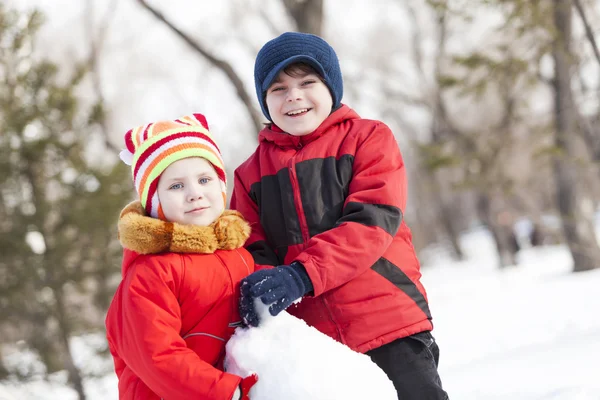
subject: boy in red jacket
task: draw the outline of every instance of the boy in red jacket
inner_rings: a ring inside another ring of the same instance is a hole
[[[119,398],[123,400],[196,399],[216,400],[247,399],[249,389],[256,381],[256,376],[242,378],[222,371],[226,342],[241,323],[238,309],[239,281],[254,270],[253,258],[242,247],[250,232],[248,224],[237,212],[225,210],[226,177],[220,152],[209,131],[206,119],[198,113],[175,120],[151,123],[128,131],[125,136],[126,149],[121,154],[121,158],[132,166],[133,178],[140,201],[129,204],[121,213],[119,223],[119,238],[124,248],[121,282],[110,305],[106,319],[107,338],[119,380]]]
[[[357,351],[365,353],[385,371],[396,387],[399,399],[446,399],[437,370],[439,350],[431,333],[432,323],[425,290],[420,281],[420,266],[414,250],[410,231],[403,219],[407,196],[406,171],[397,143],[390,129],[383,122],[363,119],[342,102],[343,82],[337,57],[330,45],[318,36],[301,33],[288,32],[266,43],[257,55],[254,74],[257,96],[264,115],[271,123],[259,133],[259,147],[236,171],[231,207],[240,211],[253,227],[246,247],[254,257],[258,271],[242,280],[240,307],[242,317],[247,324],[257,326],[260,322],[253,304],[256,298],[269,305],[271,314],[276,315],[285,309],[317,329]]]

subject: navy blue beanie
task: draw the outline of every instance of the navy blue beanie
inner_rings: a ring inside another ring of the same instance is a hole
[[[271,40],[264,45],[257,55],[255,63],[254,74],[256,93],[263,113],[270,122],[271,118],[265,100],[265,92],[283,69],[292,64],[301,62],[312,66],[324,80],[325,85],[329,88],[333,101],[333,110],[337,109],[340,105],[343,94],[343,81],[338,59],[334,49],[323,39],[315,35],[305,33],[287,32]]]

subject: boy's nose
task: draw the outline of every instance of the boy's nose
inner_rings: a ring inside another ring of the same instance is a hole
[[[293,87],[295,88],[291,88],[288,92],[287,101],[292,101],[297,100],[301,98],[301,92],[302,94],[301,89]]]

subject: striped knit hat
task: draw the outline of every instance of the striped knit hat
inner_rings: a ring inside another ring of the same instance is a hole
[[[135,187],[138,193],[141,203],[145,209],[147,214],[155,218],[165,219],[159,200],[157,190],[159,178],[166,168],[176,161],[190,157],[202,157],[212,164],[221,182],[224,203],[226,203],[226,177],[223,160],[218,147],[208,129],[208,124],[203,114],[193,114],[171,121],[160,121],[143,125],[128,131],[125,135],[125,141],[126,149],[120,153],[120,158],[127,164],[132,166],[132,173]]]

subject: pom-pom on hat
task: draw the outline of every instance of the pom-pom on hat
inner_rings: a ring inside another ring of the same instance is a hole
[[[259,52],[256,58],[254,72],[255,88],[262,111],[266,118],[272,121],[265,100],[265,93],[281,71],[291,64],[302,62],[312,66],[322,77],[331,94],[333,101],[333,111],[340,106],[343,93],[343,80],[338,58],[333,48],[323,39],[316,35],[294,32],[286,32],[266,43]]]
[[[134,184],[141,203],[145,209],[147,214],[155,218],[164,219],[157,192],[159,178],[166,168],[176,161],[190,157],[202,157],[212,164],[221,183],[224,203],[226,203],[226,177],[223,160],[220,151],[209,130],[206,118],[201,114],[193,114],[171,121],[160,121],[143,125],[128,131],[125,135],[125,141],[126,149],[120,153],[120,157],[126,164],[131,165]]]

